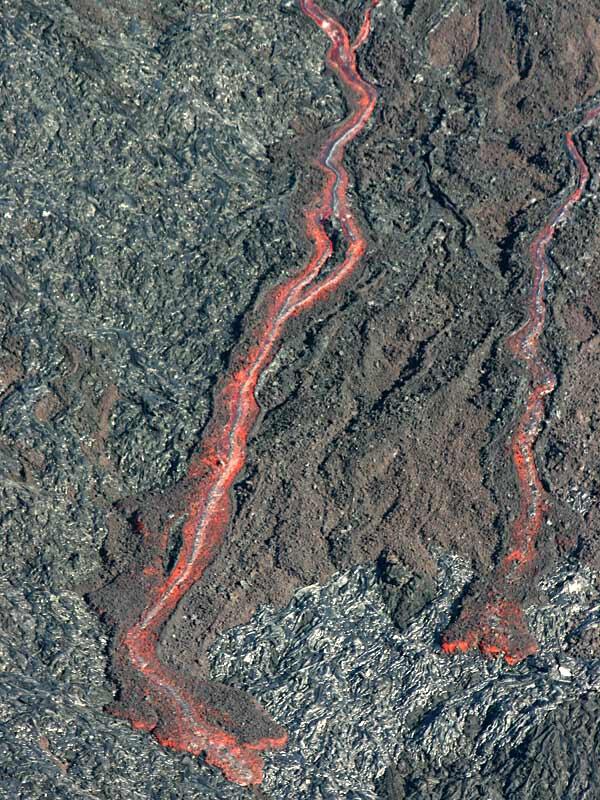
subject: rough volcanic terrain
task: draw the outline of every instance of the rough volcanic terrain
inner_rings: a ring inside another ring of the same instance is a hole
[[[123,691],[115,661],[115,628],[144,609],[139,569],[151,561],[140,520],[157,535],[186,510],[189,472],[234,352],[249,345],[268,293],[297,274],[311,257],[302,214],[324,179],[315,162],[321,146],[352,105],[326,65],[327,38],[294,2],[206,0],[20,0],[2,3],[0,173],[1,280],[0,455],[3,477],[0,619],[0,796],[24,798],[405,798],[597,798],[600,525],[599,492],[600,272],[599,198],[600,124],[577,129],[576,144],[592,175],[584,193],[552,239],[540,355],[557,378],[534,450],[547,502],[533,566],[515,591],[537,651],[519,664],[440,652],[445,630],[486,597],[519,510],[519,490],[509,444],[530,392],[529,372],[505,343],[526,318],[532,279],[529,243],[577,184],[577,172],[563,137],[600,103],[600,2],[547,0],[382,0],[373,11],[373,31],[357,53],[357,68],[379,95],[373,116],[345,153],[351,207],[368,244],[360,266],[336,293],[293,318],[255,392],[260,415],[250,435],[245,465],[232,490],[232,514],[223,545],[165,623],[156,646],[162,662],[200,692],[208,679],[219,681],[221,710],[246,742],[287,731],[288,747],[267,756],[262,788],[234,786],[203,760],[168,748],[105,711]],[[367,5],[326,0],[322,5],[356,37]],[[173,524],[160,555],[167,569],[177,562],[182,530]],[[334,269],[340,258],[340,235],[333,225]]]

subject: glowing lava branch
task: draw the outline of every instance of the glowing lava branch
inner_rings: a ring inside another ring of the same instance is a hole
[[[331,43],[325,60],[346,88],[350,113],[327,137],[317,160],[325,178],[321,192],[305,210],[306,234],[313,244],[313,254],[303,270],[268,295],[262,321],[254,333],[254,346],[233,356],[233,369],[215,398],[214,413],[203,438],[199,455],[192,461],[185,484],[194,488],[188,494],[178,558],[168,575],[163,574],[159,558],[142,572],[149,601],[131,626],[120,632],[116,666],[136,688],[134,696],[138,701],[113,712],[129,719],[134,727],[151,731],[163,745],[195,754],[205,752],[207,762],[219,767],[227,778],[244,786],[262,781],[261,750],[285,746],[287,737],[283,735],[246,742],[233,732],[227,715],[197,697],[184,679],[160,661],[157,648],[162,627],[189,588],[200,579],[223,540],[232,514],[230,491],[245,463],[248,437],[260,411],[254,395],[259,378],[272,360],[286,322],[328,295],[353,273],[366,249],[365,239],[347,201],[348,175],[342,163],[346,147],[364,128],[376,105],[376,90],[358,73],[355,51],[370,35],[373,1],[367,9],[357,39],[352,43],[345,28],[311,0],[300,0],[300,8],[326,34]],[[343,260],[325,273],[324,268],[333,255],[333,245],[325,229],[326,221],[339,225],[347,245]],[[157,534],[139,524],[147,548],[165,552],[169,530]]]
[[[486,655],[503,655],[508,664],[515,664],[537,650],[537,644],[528,631],[520,605],[514,598],[519,595],[519,586],[527,579],[526,568],[532,566],[536,556],[536,543],[545,520],[547,504],[544,489],[536,466],[534,448],[545,418],[545,397],[555,391],[556,377],[539,355],[539,340],[544,328],[546,312],[545,286],[549,276],[548,250],[558,225],[566,221],[572,209],[581,199],[590,177],[589,170],[573,139],[577,132],[600,116],[600,106],[586,113],[580,125],[565,135],[566,148],[577,169],[577,185],[561,204],[553,211],[530,245],[530,257],[533,275],[526,322],[508,337],[507,345],[513,354],[526,365],[530,378],[530,389],[525,406],[510,442],[512,457],[520,493],[519,512],[511,527],[508,553],[503,557],[494,573],[487,601],[473,612],[465,609],[458,622],[444,637],[441,648],[449,653],[477,647]]]

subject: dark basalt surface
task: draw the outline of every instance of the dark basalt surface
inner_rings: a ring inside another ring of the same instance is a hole
[[[585,695],[575,701],[565,703],[557,710],[548,714],[541,724],[535,725],[518,747],[499,753],[493,768],[480,775],[468,776],[460,769],[414,770],[405,762],[401,768],[389,769],[381,782],[379,797],[383,800],[430,798],[489,798],[495,800],[535,796],[558,800],[565,797],[592,798],[598,795],[596,772],[598,765],[598,701],[595,695]]]
[[[3,4],[0,110],[1,241],[0,462],[3,479],[0,615],[1,708],[0,795],[26,798],[251,797],[193,758],[170,752],[102,711],[117,689],[110,678],[110,616],[119,612],[114,583],[138,557],[131,518],[139,510],[156,520],[167,510],[211,411],[211,393],[257,299],[307,258],[301,211],[320,178],[311,161],[326,129],[345,115],[344,95],[323,66],[326,42],[292,2],[22,1]],[[459,609],[464,592],[477,596],[500,552],[517,508],[517,490],[506,444],[527,393],[526,375],[504,346],[505,337],[522,321],[531,273],[527,245],[574,174],[560,139],[600,90],[600,5],[596,2],[382,1],[374,15],[374,33],[359,57],[361,70],[378,85],[380,102],[368,131],[348,149],[353,203],[370,245],[363,267],[338,296],[294,321],[257,394],[263,413],[250,445],[247,468],[235,491],[235,513],[227,542],[200,583],[185,597],[164,630],[160,651],[165,662],[196,677],[204,676],[231,627],[249,622],[260,605],[289,610],[303,605],[293,592],[361,564],[374,564],[382,636],[401,648],[387,628],[390,613],[400,637],[416,618],[433,626],[427,652],[437,652],[440,630]],[[535,452],[552,503],[525,606],[555,603],[547,578],[563,565],[594,580],[600,564],[598,385],[600,377],[600,277],[597,181],[600,134],[592,126],[579,141],[593,177],[589,192],[554,241],[543,352],[559,381]],[[582,701],[565,692],[541,717],[531,711],[522,740],[479,760],[469,776],[445,756],[438,727],[422,757],[409,763],[391,749],[351,797],[596,797],[596,683]],[[286,675],[273,636],[253,632],[246,667],[216,675],[261,700],[282,725],[269,686],[286,695]],[[556,650],[576,676],[600,659],[592,596],[570,610]],[[290,776],[286,791],[269,776],[262,796],[317,798],[315,763],[290,754],[269,764],[267,774]],[[457,554],[472,572],[437,617],[420,617],[439,601],[439,554]],[[350,655],[336,652],[334,631],[318,621],[331,669]],[[327,3],[347,26],[358,25],[360,3]],[[461,728],[465,755],[476,751],[484,727]],[[287,628],[310,650],[308,611]],[[366,586],[357,580],[338,603],[358,603]],[[549,649],[556,620],[535,628]],[[424,723],[406,716],[405,731]],[[439,699],[425,692],[432,713]],[[105,612],[104,623],[86,601]]]

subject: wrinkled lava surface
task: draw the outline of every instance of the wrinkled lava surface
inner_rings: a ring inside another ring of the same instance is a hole
[[[260,297],[301,268],[310,252],[301,214],[322,178],[312,159],[329,131],[348,112],[342,89],[324,66],[325,39],[292,2],[136,2],[132,0],[9,3],[3,18],[2,131],[0,136],[2,276],[0,462],[3,470],[1,644],[4,784],[13,797],[145,797],[251,797],[250,790],[231,786],[195,758],[162,750],[150,737],[103,713],[118,689],[110,674],[111,631],[81,598],[89,596],[109,621],[118,611],[114,588],[140,556],[132,521],[141,510],[156,527],[186,499],[177,493],[210,416],[213,394],[233,349],[251,331]],[[412,760],[390,747],[356,797],[469,796],[494,784],[498,797],[538,797],[527,765],[559,757],[567,774],[584,774],[593,798],[596,750],[588,720],[597,718],[594,680],[588,675],[600,653],[600,638],[577,593],[553,654],[585,672],[586,699],[558,690],[546,715],[532,716],[503,758],[482,754],[473,777],[457,762],[447,763],[449,729],[427,721],[454,691],[433,679],[452,662],[457,685],[506,666],[440,655],[441,633],[462,607],[485,597],[520,504],[509,444],[529,392],[528,372],[506,347],[506,339],[525,319],[531,280],[530,241],[577,180],[562,141],[600,92],[600,18],[595,2],[381,2],[374,13],[374,32],[359,53],[360,72],[377,86],[379,105],[362,137],[347,148],[351,203],[369,246],[362,265],[340,294],[291,322],[279,352],[256,390],[261,414],[250,441],[245,471],[233,489],[233,519],[223,548],[163,627],[159,657],[174,671],[205,676],[233,626],[250,624],[263,604],[287,615],[302,587],[327,584],[358,564],[377,565],[382,637],[390,615],[401,633],[418,619],[430,624],[423,681],[432,680],[420,718],[404,718],[405,730],[429,731],[429,754]],[[600,375],[599,134],[589,127],[577,142],[592,175],[589,191],[553,238],[541,354],[558,379],[534,453],[549,503],[534,570],[517,599],[522,609],[545,608],[558,600],[549,578],[564,568],[586,573],[593,587],[600,560],[598,389]],[[296,717],[268,698],[267,684],[223,667],[217,677],[251,693],[285,726]],[[467,572],[443,607],[438,605],[440,553],[459,557]],[[545,627],[531,620],[542,651],[515,669],[547,674],[555,617]],[[307,754],[280,773],[294,778],[298,798],[316,771]],[[326,5],[355,34],[364,8],[352,0]],[[488,753],[482,725],[463,724],[464,754]],[[285,631],[298,631],[298,660],[315,645],[302,614]],[[268,762],[264,793],[282,799],[275,757]],[[250,662],[276,645],[252,629]],[[326,613],[313,636],[336,643]],[[563,790],[539,767],[546,797]],[[520,692],[518,679],[501,679],[498,692]],[[136,593],[133,584],[119,598],[124,610]],[[351,580],[354,603],[367,588]],[[337,669],[333,644],[325,657]],[[587,730],[576,740],[570,726]]]

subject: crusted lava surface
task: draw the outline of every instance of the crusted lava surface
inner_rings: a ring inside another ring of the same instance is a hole
[[[357,564],[374,563],[399,630],[434,597],[440,552],[460,556],[473,574],[452,608],[454,641],[495,640],[497,654],[526,656],[537,649],[521,611],[547,600],[545,578],[564,563],[600,571],[599,459],[600,281],[597,181],[600,152],[598,126],[577,127],[600,93],[600,19],[595,2],[382,0],[373,11],[373,30],[357,52],[358,71],[378,92],[373,116],[345,154],[349,203],[367,245],[359,266],[333,294],[290,318],[272,361],[256,385],[257,419],[249,432],[245,462],[230,491],[231,513],[219,548],[161,626],[154,646],[161,665],[213,714],[210,722],[238,742],[284,741],[283,725],[244,690],[209,680],[209,650],[262,606],[283,609],[301,587],[322,583]],[[13,3],[5,16],[1,153],[2,303],[0,456],[3,468],[4,662],[25,681],[6,689],[9,765],[31,799],[51,790],[58,799],[95,793],[108,798],[196,790],[197,762],[165,751],[101,711],[120,695],[138,708],[137,729],[157,728],[145,687],[119,666],[119,634],[143,615],[160,569],[168,575],[182,551],[182,527],[197,478],[189,475],[237,353],[251,349],[269,297],[306,265],[312,253],[303,214],[323,183],[318,151],[352,106],[343,86],[326,64],[327,38],[291,1],[189,3],[82,0]],[[572,130],[591,177],[581,199],[557,228],[548,252],[545,323],[538,342],[540,357],[556,379],[531,446],[544,498],[543,518],[523,580],[494,595],[494,577],[511,548],[511,533],[520,511],[520,487],[510,446],[531,392],[531,375],[506,342],[527,319],[532,283],[531,243],[577,186],[578,170],[565,147],[564,132]],[[418,796],[434,766],[392,767],[381,784],[380,797]],[[355,38],[364,19],[365,3],[328,0],[322,4]],[[32,708],[51,696],[78,699],[25,721],[16,698],[29,696],[29,680],[40,683]],[[573,628],[568,649],[574,658],[600,657],[597,627]],[[332,273],[343,261],[343,231],[331,221]],[[213,777],[209,796],[250,797]],[[547,751],[525,738],[518,753],[525,761]],[[556,711],[551,725],[568,727],[568,712]],[[81,716],[82,703],[98,710],[91,721]],[[434,631],[439,651],[446,627]],[[547,752],[568,752],[552,741]],[[506,761],[506,778],[519,772]]]
[[[248,620],[259,604],[282,605],[298,586],[324,581],[334,572],[390,552],[413,570],[433,574],[437,547],[462,554],[474,563],[476,576],[468,603],[477,607],[484,603],[490,588],[486,574],[508,549],[510,525],[518,512],[519,489],[510,456],[510,438],[528,397],[528,377],[505,341],[526,318],[531,279],[529,243],[559,199],[575,185],[577,177],[561,143],[565,130],[578,124],[582,106],[597,90],[592,18],[581,12],[582,45],[567,50],[574,65],[548,44],[554,36],[547,7],[533,5],[521,13],[501,5],[475,6],[448,14],[407,9],[404,16],[381,12],[380,28],[361,57],[365,72],[377,81],[382,101],[364,142],[352,146],[349,161],[355,180],[353,201],[371,240],[363,268],[342,297],[292,322],[274,366],[256,391],[262,415],[253,433],[244,475],[235,488],[235,515],[226,542],[165,624],[160,656],[182,670],[203,669],[205,653],[219,632]],[[582,273],[591,234],[577,219],[557,234],[554,253],[559,264],[549,280],[552,300],[540,348],[561,377],[573,328],[560,324],[554,311],[575,291],[581,292],[581,281],[569,279]],[[544,528],[536,544],[536,565],[527,581],[518,585],[508,602],[516,609],[535,599],[539,577],[570,552],[586,551],[594,564],[593,529],[571,505],[550,501]],[[561,381],[548,410],[547,426],[535,448],[544,485],[561,480],[558,469],[545,470],[545,459],[557,458],[556,448],[546,448],[557,409],[573,391]],[[576,263],[560,268],[560,252],[566,247],[577,253]],[[525,651],[532,646],[526,629],[512,628]],[[590,303],[594,276],[592,265],[584,270]],[[585,301],[577,312],[596,324],[593,311]],[[290,206],[290,215],[301,215],[301,202]],[[342,20],[359,18],[334,7]],[[593,497],[594,487],[576,489]]]

